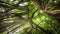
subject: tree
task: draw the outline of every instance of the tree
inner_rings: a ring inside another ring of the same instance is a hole
[[[60,17],[58,12],[60,12],[60,4],[59,3],[60,3],[60,1],[59,0],[0,0],[0,34],[60,34],[59,32],[60,32],[60,26],[59,25],[60,25],[60,23],[58,23],[58,21],[56,19],[59,19],[58,17]],[[57,15],[59,16],[57,17]],[[56,16],[56,17],[53,16]],[[57,18],[56,17],[57,17]]]

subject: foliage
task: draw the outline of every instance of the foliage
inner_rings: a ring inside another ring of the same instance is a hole
[[[57,6],[57,5],[59,5],[59,3],[60,1],[59,0],[55,0],[55,1],[49,0],[49,1],[46,0],[47,3],[46,3],[46,5],[44,4],[42,5],[42,3],[44,3],[44,0],[43,1],[41,0],[42,2],[41,2],[41,6],[40,7],[36,5],[35,4],[35,3],[29,0],[0,0],[0,34],[60,34],[60,26],[59,25],[60,25],[60,23],[58,23],[58,21],[57,21],[50,15],[49,14],[44,12],[45,9],[43,8],[43,6],[46,8],[46,10],[49,10],[49,11],[47,11],[47,12],[51,11],[51,8],[53,8],[54,7],[55,8],[55,5]],[[34,0],[33,1],[34,1]],[[35,0],[36,1],[36,0]],[[55,2],[56,1],[56,2]],[[39,8],[38,8],[39,7]],[[41,7],[41,8],[40,8]]]

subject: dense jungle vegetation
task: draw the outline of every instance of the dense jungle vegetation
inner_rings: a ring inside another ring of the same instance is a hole
[[[60,0],[0,0],[0,34],[60,34]]]

